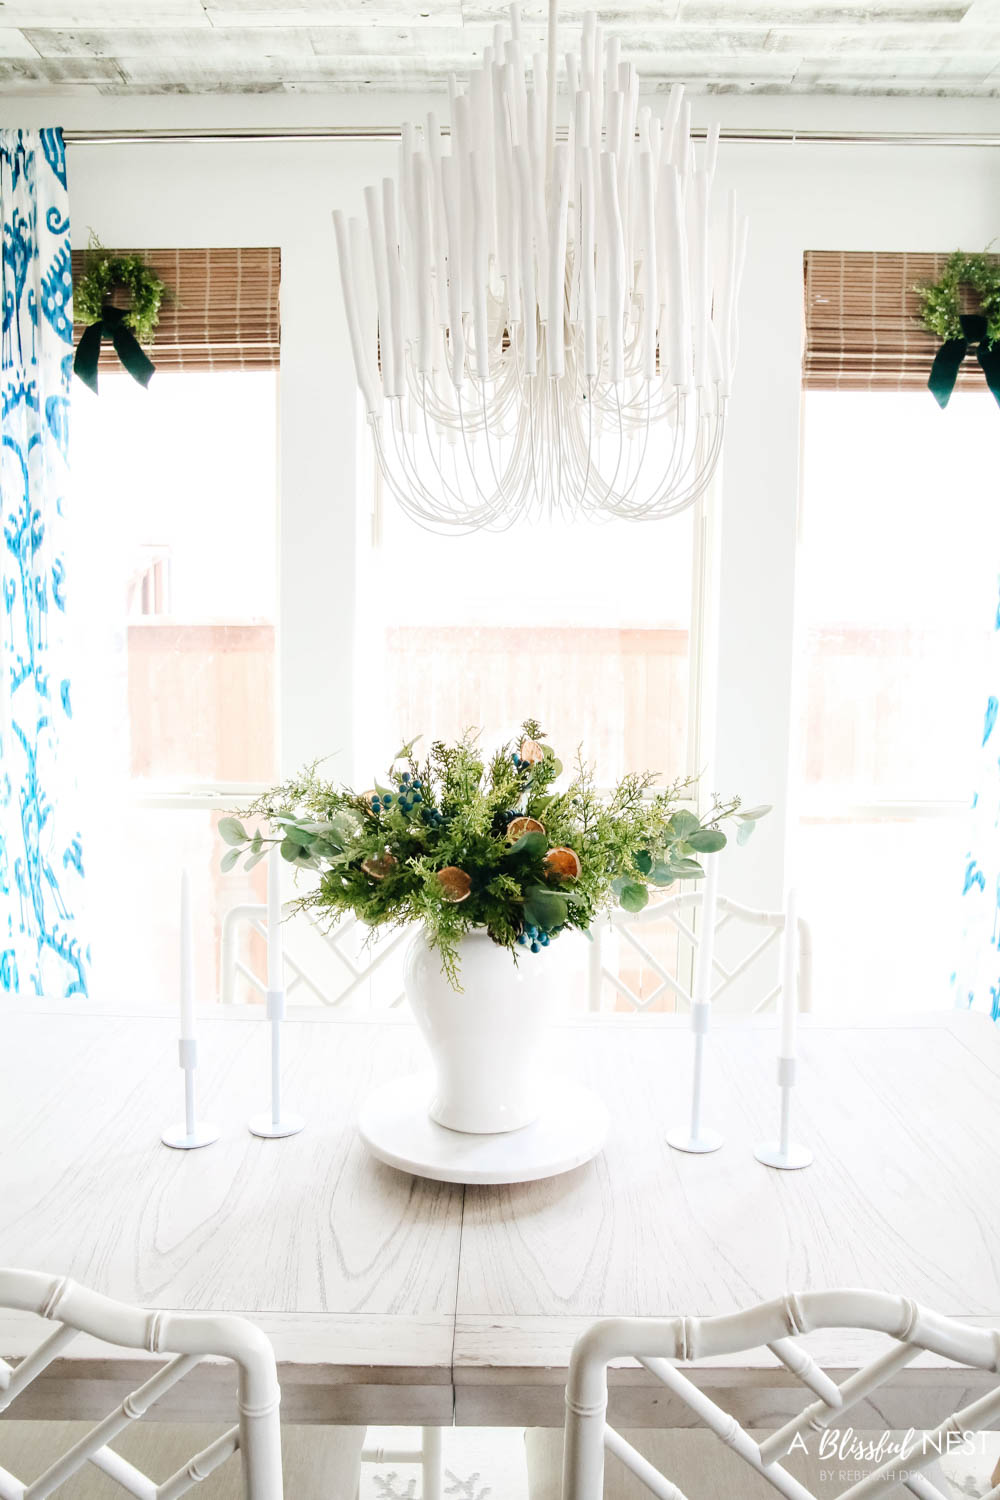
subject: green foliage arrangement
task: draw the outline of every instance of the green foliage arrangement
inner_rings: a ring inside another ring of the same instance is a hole
[[[111,256],[92,233],[85,256],[83,275],[73,283],[74,317],[76,321],[91,324],[101,320],[104,307],[111,301],[113,292],[120,288],[128,294],[129,304],[124,321],[141,344],[152,343],[166,287],[140,255]]]
[[[987,342],[991,347],[1000,340],[1000,260],[987,254],[956,251],[950,256],[938,282],[913,287],[921,301],[921,321],[924,328],[944,341],[964,338],[961,322],[961,287],[968,286],[975,294],[987,326]]]
[[[472,731],[456,744],[434,743],[425,761],[416,759],[413,741],[398,753],[386,783],[362,794],[321,781],[314,767],[260,797],[240,816],[264,821],[278,833],[248,832],[240,817],[221,819],[218,832],[230,847],[221,860],[225,871],[244,859],[249,869],[278,842],[283,857],[298,868],[319,872],[319,881],[297,904],[336,916],[349,910],[373,928],[421,921],[451,983],[459,989],[458,943],[470,929],[485,928],[494,942],[515,954],[539,950],[569,927],[586,931],[599,913],[615,903],[635,913],[647,905],[650,889],[702,877],[698,855],[719,851],[728,841],[718,823],[734,818],[743,843],[768,808],[741,809],[739,800],[715,801],[703,820],[681,804],[690,781],[654,792],[654,774],[628,775],[608,795],[598,792],[593,771],[580,757],[563,790],[556,788],[564,770],[536,721],[525,721],[522,737],[485,758]]]

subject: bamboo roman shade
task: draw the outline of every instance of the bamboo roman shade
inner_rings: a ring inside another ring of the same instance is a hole
[[[280,337],[279,307],[280,249],[270,248],[143,249],[141,253],[169,290],[161,306],[153,347],[148,351],[158,370],[261,370],[278,368]],[[101,369],[120,367],[110,343],[105,340],[100,361]],[[73,251],[73,274],[78,277],[84,269],[84,252]],[[83,327],[76,325],[77,339]]]
[[[807,251],[805,257],[805,345],[802,382],[807,390],[884,390],[899,391],[924,389],[941,340],[923,330],[919,321],[920,303],[912,287],[938,279],[949,256],[943,253]],[[983,373],[973,359],[966,360],[959,372],[956,388],[983,388]]]

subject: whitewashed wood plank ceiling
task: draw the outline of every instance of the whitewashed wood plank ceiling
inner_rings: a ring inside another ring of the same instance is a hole
[[[488,42],[493,23],[505,13],[506,0],[0,0],[0,92],[199,94],[443,89],[450,70],[462,75]],[[663,87],[680,80],[699,93],[811,93],[988,97],[1000,94],[1000,0],[880,0],[867,4],[793,0],[778,5],[738,0],[620,0],[599,14],[622,38],[623,56],[635,60],[647,86]],[[544,40],[544,5],[522,5],[529,52]],[[577,31],[586,0],[566,0],[559,10],[569,42]]]

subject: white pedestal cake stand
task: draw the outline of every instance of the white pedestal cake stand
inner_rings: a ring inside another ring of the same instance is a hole
[[[609,1114],[604,1104],[590,1089],[566,1080],[554,1079],[548,1084],[545,1111],[536,1122],[515,1131],[479,1135],[453,1131],[431,1120],[427,1111],[433,1088],[433,1075],[425,1073],[399,1079],[378,1087],[363,1103],[358,1118],[359,1135],[371,1153],[383,1163],[414,1175],[441,1181],[464,1184],[508,1184],[538,1180],[566,1172],[589,1161],[601,1151],[609,1131]]]

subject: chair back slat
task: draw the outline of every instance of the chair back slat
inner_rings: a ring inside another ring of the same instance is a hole
[[[791,1339],[773,1340],[767,1347],[776,1358],[831,1409],[841,1409],[843,1400],[840,1388],[816,1363],[814,1359],[803,1350]]]
[[[16,1478],[5,1469],[0,1466],[0,1500],[23,1500],[25,1488],[24,1484]]]
[[[157,1489],[157,1500],[177,1500],[197,1484],[206,1479],[239,1449],[239,1428],[233,1428],[192,1458],[182,1470],[178,1471]]]
[[[839,1500],[875,1500],[889,1493],[899,1481],[902,1461],[911,1465],[917,1471],[934,1460],[943,1449],[949,1437],[960,1438],[964,1433],[989,1428],[1000,1411],[1000,1387],[951,1415],[931,1431],[922,1433],[919,1453],[915,1445],[905,1461],[894,1456],[844,1492]]]
[[[89,1461],[91,1457],[135,1421],[140,1420],[157,1400],[199,1363],[199,1356],[183,1355],[173,1359],[134,1392],[125,1397],[120,1406],[82,1437],[29,1486],[26,1492],[26,1500],[44,1500]]]
[[[90,1457],[90,1463],[115,1481],[124,1489],[139,1500],[159,1500],[159,1489],[156,1483],[115,1451],[105,1446],[95,1451]]]
[[[688,1500],[687,1495],[661,1473],[613,1428],[607,1427],[605,1431],[605,1445],[646,1487],[659,1500]]]
[[[19,1362],[16,1368],[10,1371],[0,1396],[0,1414],[4,1411],[17,1397],[77,1336],[77,1331],[65,1325],[59,1325],[38,1347],[32,1354]]]

